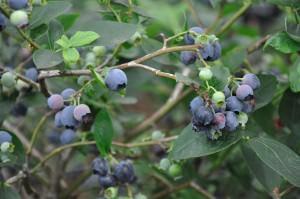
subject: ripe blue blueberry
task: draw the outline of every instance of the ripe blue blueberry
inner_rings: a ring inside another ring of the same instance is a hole
[[[61,97],[62,96],[64,100],[68,100],[72,97],[71,96],[75,94],[77,92],[75,90],[71,88],[66,88],[68,89],[64,89],[61,93]]]
[[[114,169],[114,175],[117,179],[119,182],[124,183],[133,183],[135,181],[136,177],[134,173],[134,169],[131,163],[132,162],[126,161],[120,161],[119,164],[116,165]]]
[[[216,113],[214,116],[213,123],[212,121],[213,125],[213,128],[216,130],[220,130],[224,128],[225,127],[226,119],[224,114],[222,113]]]
[[[225,117],[226,115],[226,118],[225,129],[230,132],[235,131],[239,124],[237,117],[235,113],[231,111],[227,111]]]
[[[188,65],[195,63],[195,62],[197,58],[197,54],[195,52],[191,51],[182,51],[180,54],[180,59],[183,64]]]
[[[190,45],[194,44],[195,42],[193,35],[192,37],[193,33],[188,33],[184,36],[184,40],[185,44]],[[200,34],[204,33],[204,30],[200,27],[193,27],[189,29],[189,32],[194,32],[198,34]]]
[[[47,101],[48,105],[49,108],[53,110],[59,110],[64,107],[64,101],[62,96],[58,94],[54,94],[50,96]]]
[[[111,187],[118,185],[117,184],[115,177],[112,175],[108,175],[106,176],[99,176],[99,182],[100,186],[104,188],[105,189]]]
[[[70,105],[66,107],[62,110],[61,117],[61,123],[66,127],[74,128],[75,127],[79,124],[78,122],[74,117],[74,111],[75,107],[76,106]]]
[[[190,103],[189,108],[192,113],[193,115],[199,107],[204,106],[204,102],[202,98],[199,96],[195,97]]]
[[[249,73],[250,74],[245,74],[243,77],[242,84],[248,85],[254,90],[255,90],[259,88],[261,84],[259,79],[255,74]]]
[[[101,176],[106,176],[109,172],[109,164],[107,160],[103,158],[95,158],[92,162],[92,169],[93,173]]]
[[[28,0],[8,0],[8,4],[11,9],[17,10],[21,9],[26,8],[28,4]]]
[[[59,128],[63,127],[63,125],[61,121],[61,119],[62,111],[60,111],[55,114],[54,123],[57,128]]]
[[[60,133],[56,131],[53,131],[47,135],[47,137],[50,143],[55,145],[59,145],[60,143],[60,135],[61,135]]]
[[[205,61],[211,61],[212,56],[213,58],[214,53],[214,49],[212,45],[208,43],[207,44],[203,44],[205,45],[201,48],[199,48],[199,51],[202,57]]]
[[[75,140],[76,136],[75,132],[71,129],[67,129],[63,131],[60,137],[60,140],[61,144],[66,145],[64,144],[69,144]]]
[[[23,28],[28,25],[29,21],[28,16],[26,12],[22,10],[19,10],[12,12],[10,16],[10,22],[14,25],[20,28]]]
[[[8,132],[4,131],[0,131],[0,144],[4,143],[5,142],[12,142],[12,137]]]
[[[221,57],[222,47],[221,49],[221,44],[217,41],[216,41],[212,44],[214,51],[213,55],[210,60],[210,61],[214,61],[220,58]]]
[[[249,85],[243,84],[245,85],[241,85],[237,88],[236,93],[237,98],[243,101],[245,100],[249,100],[253,99],[253,90]]]
[[[249,113],[254,111],[256,102],[255,101],[253,98],[252,100],[248,100],[243,102],[243,107],[242,111],[246,113]]]
[[[231,96],[231,92],[228,86],[225,86],[224,90],[223,91],[224,94],[226,98],[230,97]]]
[[[33,68],[30,68],[25,71],[25,75],[27,78],[32,80],[33,81],[37,81],[38,77],[38,73],[37,69],[32,67]]]
[[[127,77],[125,73],[122,70],[118,69],[111,69],[108,73],[105,79],[105,83],[108,88],[113,91],[118,91],[122,89],[126,88],[127,84]]]
[[[13,107],[11,111],[11,114],[16,117],[26,116],[25,115],[27,114],[27,110],[28,110],[26,105],[21,102],[17,102]]]
[[[77,105],[74,110],[73,115],[76,120],[81,121],[82,121],[83,117],[88,114],[92,112],[91,111],[89,107],[85,104],[79,104],[81,105]]]
[[[242,111],[243,107],[243,103],[235,96],[231,96],[227,98],[226,101],[226,110],[229,111],[238,112]]]
[[[208,125],[212,122],[213,118],[213,114],[211,110],[208,108],[204,106],[200,106],[200,108],[199,106],[195,112],[194,117],[194,118],[196,121],[204,125]]]
[[[0,12],[0,32],[4,30],[6,27],[6,20],[4,15]]]

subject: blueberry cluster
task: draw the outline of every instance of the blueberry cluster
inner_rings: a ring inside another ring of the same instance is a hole
[[[238,86],[234,86],[230,87],[226,86],[223,92],[217,91],[214,92],[211,98],[206,96],[202,98],[201,96],[195,97],[190,103],[190,110],[192,114],[192,122],[193,130],[197,132],[202,132],[206,133],[208,138],[212,140],[215,140],[222,136],[222,132],[230,132],[235,131],[241,124],[243,128],[248,120],[247,114],[253,111],[255,107],[255,102],[254,91],[260,87],[260,81],[258,77],[254,74],[245,74],[240,80],[235,82]]]
[[[85,119],[85,118],[90,116],[91,112],[90,107],[85,104],[74,105],[70,104],[76,93],[76,91],[75,90],[71,88],[67,88],[60,93],[62,94],[53,94],[49,97],[47,101],[48,105],[49,108],[56,112],[55,116],[54,121],[56,127],[59,128],[65,127],[65,130],[61,133],[60,138],[60,143],[63,144],[68,144],[72,142],[76,137],[75,131]],[[55,134],[54,136],[53,134],[51,139],[55,140]]]
[[[6,162],[10,161],[10,160],[7,154],[10,153],[14,152],[13,151],[14,146],[12,142],[12,137],[8,132],[1,130],[0,133],[0,148],[1,160],[0,162]]]
[[[117,164],[111,167],[109,163],[106,159],[102,158],[95,158],[92,163],[92,173],[99,176],[99,182],[101,187],[105,189],[109,188],[110,187],[115,187],[119,185],[126,184],[131,184],[135,182],[136,178],[134,171],[133,165],[132,164],[129,160],[125,160],[121,161]]]
[[[203,60],[208,61],[214,61],[220,58],[222,49],[220,44],[218,40],[215,35],[206,35],[204,29],[200,27],[192,27],[184,37],[184,41],[186,45],[200,44],[203,46],[199,48],[199,52]],[[185,64],[186,65],[193,64],[197,60],[198,56],[197,52],[191,51],[182,51],[180,55],[181,62]]]

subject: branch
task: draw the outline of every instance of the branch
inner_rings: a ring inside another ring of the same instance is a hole
[[[266,43],[266,41],[272,36],[270,35],[266,35],[266,36],[256,42],[251,46],[247,48],[247,53],[250,54],[256,51],[257,50]]]

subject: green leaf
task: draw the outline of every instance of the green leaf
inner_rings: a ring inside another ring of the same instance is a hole
[[[93,31],[101,35],[101,38],[97,39],[97,41],[93,44],[96,45],[102,45],[106,46],[117,45],[122,43],[130,39],[130,38],[137,30],[137,25],[133,24],[129,24],[121,23],[110,21],[104,21],[98,16],[90,15],[87,17],[80,17],[80,18],[70,30],[73,34],[77,31]]]
[[[74,24],[80,15],[81,14],[75,13],[69,13],[71,14],[67,14],[61,15],[58,17],[57,18],[58,21],[63,25],[64,29],[64,31],[66,31],[70,29]]]
[[[44,24],[41,25],[35,28],[30,30],[30,37],[35,40],[36,40],[41,37],[46,33],[50,30],[49,29],[48,25]]]
[[[33,55],[33,61],[38,69],[42,69],[49,68],[56,66],[63,62],[63,60],[60,54],[58,53],[56,53],[50,50],[42,49],[38,49],[40,50],[36,50]]]
[[[62,35],[62,37],[58,40],[55,42],[63,48],[70,48],[71,47],[71,43],[67,36],[66,35]]]
[[[227,148],[232,145],[239,141],[242,135],[242,131],[238,131],[230,133],[226,136],[222,136],[218,141],[212,141],[208,139],[205,133],[196,133],[192,128],[191,124],[184,129],[176,140],[172,149],[169,156],[173,159],[176,160],[192,158],[210,155],[226,149]]]
[[[19,192],[17,192],[10,187],[4,184],[0,184],[0,194],[1,198],[6,199],[21,199],[20,195],[17,193]]]
[[[292,184],[300,188],[300,157],[293,151],[285,145],[275,140],[269,138],[263,137],[259,137],[248,140],[248,143],[251,148],[264,163],[275,171]]]
[[[80,55],[77,49],[75,48],[65,48],[67,49],[63,49],[63,57],[65,62],[69,64],[73,64],[77,62],[80,58]]]
[[[93,42],[100,37],[97,33],[90,31],[77,31],[70,39],[71,45],[74,47],[78,47],[82,46],[87,45]]]
[[[30,23],[30,29],[33,29],[43,24],[47,24],[53,19],[57,17],[62,14],[66,13],[67,10],[71,8],[72,5],[68,2],[64,1],[50,1],[44,6],[38,7],[34,7],[33,11],[32,12]]]
[[[48,40],[49,45],[50,49],[54,50],[54,46],[55,42],[56,41],[64,34],[64,30],[62,24],[57,21],[58,20],[54,20],[49,23]]]
[[[258,109],[268,104],[272,99],[277,87],[277,82],[276,78],[272,75],[258,75],[258,79],[259,78],[261,83],[261,87],[254,92],[254,95],[256,99],[256,107],[254,108]]]
[[[279,106],[279,115],[283,123],[290,128],[293,133],[296,133],[300,135],[299,133],[300,125],[299,119],[300,117],[300,94],[298,93],[294,93],[289,89],[284,93]]]
[[[104,109],[102,109],[96,116],[95,121],[92,127],[92,132],[94,136],[96,143],[98,149],[101,154],[101,155],[105,155],[109,152],[114,134],[113,124],[112,123],[109,113]]]
[[[247,53],[245,49],[240,47],[236,47],[228,52],[223,56],[222,57],[222,61],[225,67],[229,68],[231,72],[232,71],[233,72],[237,70],[243,62],[247,55]]]
[[[230,77],[230,73],[228,68],[221,66],[213,66],[212,68],[211,66],[211,70],[213,74],[213,75],[212,79],[208,81],[209,83],[209,85],[213,86],[216,90],[223,91],[224,87],[228,84],[228,78]],[[202,80],[202,85],[206,85],[203,82]]]
[[[291,88],[293,92],[299,92],[300,90],[300,58],[298,58],[295,62],[291,68],[290,66],[289,73],[289,78],[290,88]]]
[[[267,2],[283,6],[287,6],[296,8],[300,7],[300,3],[299,0],[267,0]]]
[[[241,146],[241,150],[244,158],[247,164],[247,165],[251,172],[256,178],[265,188],[270,194],[273,191],[275,187],[279,187],[279,186],[281,182],[281,177],[274,170],[269,167],[259,159],[257,155],[245,144],[244,144],[242,145]]]
[[[12,108],[14,104],[14,100],[5,98],[2,96],[0,96],[0,105],[1,109],[0,114],[0,127],[2,123],[10,113],[11,109]]]
[[[292,53],[296,52],[300,50],[300,44],[294,40],[290,38],[290,36],[285,32],[280,32],[270,37],[272,38],[268,39],[264,46],[264,48],[268,46],[270,46],[279,51],[283,53]]]
[[[285,30],[286,32],[290,37],[291,38],[297,42],[300,42],[300,24],[290,23],[286,20],[285,23]]]

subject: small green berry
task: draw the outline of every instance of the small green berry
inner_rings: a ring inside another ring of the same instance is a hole
[[[79,76],[77,80],[78,85],[82,86],[87,83],[87,82],[91,80],[92,79],[88,76],[81,75],[83,76]]]
[[[170,163],[169,159],[165,158],[163,158],[162,160],[161,158],[159,165],[160,169],[165,170],[165,171],[169,169],[170,165]]]
[[[204,68],[200,70],[199,74],[199,78],[202,80],[207,81],[205,80],[210,80],[211,79],[213,75],[212,71],[208,68]]]
[[[93,50],[94,54],[98,57],[101,57],[105,55],[106,51],[106,47],[104,46],[95,46],[94,48],[93,46]]]
[[[153,132],[151,138],[152,136],[152,140],[159,140],[163,138],[164,136],[164,135],[161,131],[157,130]]]
[[[29,21],[28,16],[26,12],[22,10],[18,10],[13,12],[12,12],[10,16],[10,22],[14,25],[20,28],[25,27],[27,24],[28,26]]]
[[[246,127],[245,126],[248,121],[248,115],[247,114],[243,112],[239,112],[238,117],[238,121],[241,125],[242,127]]]
[[[113,199],[117,197],[118,195],[118,189],[114,187],[109,187],[111,188],[107,188],[104,193],[105,198],[109,199]]]
[[[96,61],[96,57],[94,53],[92,52],[88,52],[86,55],[85,59],[86,65],[95,65]]]
[[[19,91],[25,90],[31,87],[30,86],[30,85],[22,80],[20,79],[18,79],[16,83],[16,89]]]
[[[2,85],[8,88],[13,88],[15,86],[16,82],[14,74],[10,72],[6,72],[2,75],[1,80]]]
[[[176,163],[172,164],[169,168],[168,173],[173,177],[177,177],[181,175],[182,169],[180,165]]]
[[[212,97],[212,102],[216,104],[217,105],[223,105],[225,101],[225,96],[223,92],[218,91],[214,93]]]
[[[0,148],[2,152],[6,152],[10,149],[10,145],[12,145],[8,142],[4,142],[2,143]]]
[[[135,195],[134,199],[147,199],[147,196],[144,195],[140,193],[136,194],[138,195]]]

